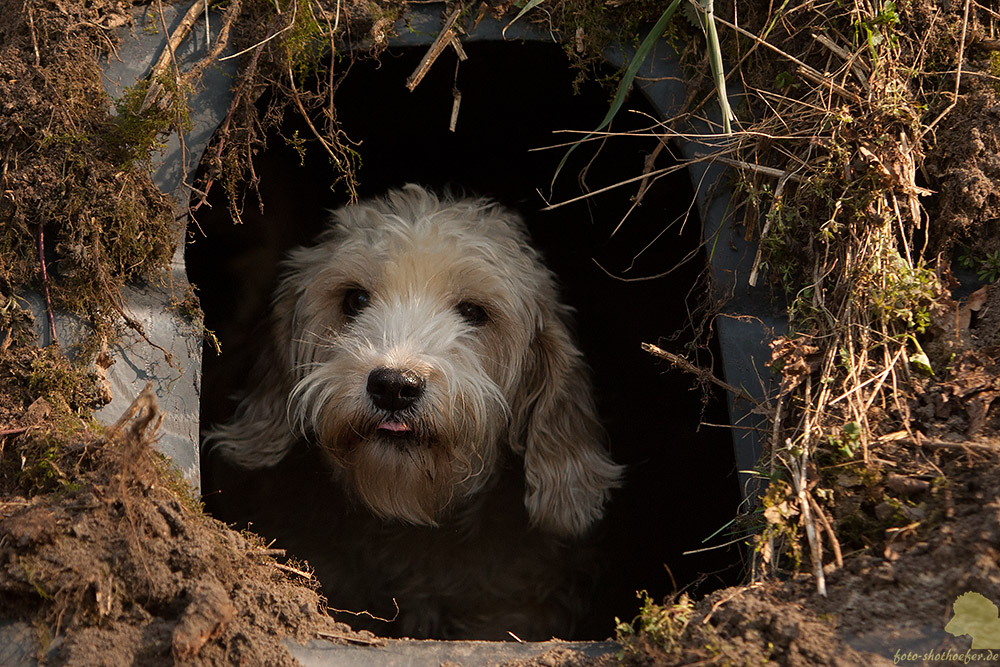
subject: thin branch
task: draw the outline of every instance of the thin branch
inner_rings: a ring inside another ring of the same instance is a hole
[[[717,378],[711,371],[697,366],[686,359],[662,349],[655,345],[643,342],[640,347],[645,351],[667,361],[679,369],[694,375],[701,380],[715,384],[738,397],[755,405],[760,405],[758,401],[743,390]]]
[[[830,521],[826,514],[812,495],[809,495],[808,498],[811,504],[813,511],[819,519],[829,539],[830,544],[833,551],[836,564],[838,568],[842,568],[844,564],[841,546]]]
[[[699,154],[700,157],[713,158],[717,161],[723,164],[745,170],[751,171],[776,178],[790,181],[798,183],[804,180],[802,177],[794,173],[784,170],[719,156]]]
[[[305,579],[310,580],[314,578],[314,575],[308,572],[280,563],[274,562],[271,565],[278,569],[296,575]]]
[[[447,18],[441,31],[429,48],[415,70],[408,78],[405,86],[412,92],[424,78],[435,61],[455,37],[454,27],[460,13],[465,9],[460,3]]]
[[[299,111],[301,116],[306,122],[312,132],[337,166],[341,167],[341,161],[334,152],[329,144],[320,133],[312,121],[302,102],[295,84],[294,74],[289,63],[288,68],[288,75],[293,98]]]
[[[970,4],[970,0],[966,0],[965,4],[960,43],[958,54],[958,59],[953,97],[951,102],[921,133],[920,140],[928,133],[948,114],[952,111],[957,104],[961,82],[964,59],[964,54],[968,23]]]
[[[189,9],[176,29],[170,35],[162,52],[150,72],[150,79],[156,79],[175,59],[175,53],[177,49],[189,33],[205,9],[205,3],[195,2]],[[161,4],[161,21],[163,21]]]
[[[34,53],[36,67],[40,67],[41,63],[40,50],[38,44],[34,20],[32,4],[27,0],[25,0],[24,6],[27,10],[29,25]]]
[[[40,224],[38,236],[39,258],[41,273],[43,291],[46,303],[47,317],[50,329],[51,342],[57,345],[59,344],[56,332],[54,313],[50,296],[48,276],[47,272],[45,259],[44,236],[43,226]]]
[[[270,34],[259,42],[239,52],[218,59],[220,62],[239,57],[251,51],[257,50],[262,46],[287,30],[291,29],[295,24],[295,19],[297,11],[297,3],[293,3],[293,7],[292,18],[286,26],[279,30]]]

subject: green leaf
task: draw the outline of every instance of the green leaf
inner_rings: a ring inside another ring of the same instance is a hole
[[[640,67],[646,59],[659,39],[665,31],[667,25],[680,4],[681,0],[673,0],[641,43],[630,61],[620,82],[614,99],[609,110],[600,124],[593,132],[589,133],[571,146],[564,155],[556,169],[552,181],[553,185],[570,155],[579,145],[607,127],[620,109]],[[528,5],[537,5],[540,0],[531,0]],[[527,10],[527,6],[514,20]]]
[[[502,37],[505,38],[506,30],[525,14],[532,9],[536,7],[544,1],[542,0],[529,0],[514,18],[502,29]]]
[[[933,377],[934,373],[929,358],[920,345],[915,336],[909,334],[908,338],[917,350],[909,356],[909,361],[922,371]]]

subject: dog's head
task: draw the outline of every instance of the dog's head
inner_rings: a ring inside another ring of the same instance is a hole
[[[235,461],[254,466],[274,464],[300,436],[317,443],[330,454],[342,479],[375,514],[430,526],[447,506],[480,491],[493,474],[505,447],[524,457],[527,510],[535,525],[558,534],[581,534],[602,514],[608,490],[616,485],[621,470],[605,454],[584,364],[566,328],[567,309],[558,303],[554,279],[528,241],[522,222],[511,212],[485,200],[442,200],[416,186],[407,186],[381,199],[341,208],[317,245],[292,251],[275,299],[275,345],[281,352],[267,381],[248,398],[234,422],[214,434]]]

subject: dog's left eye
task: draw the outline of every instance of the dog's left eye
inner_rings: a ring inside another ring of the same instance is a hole
[[[463,301],[457,305],[457,310],[461,317],[471,326],[480,327],[486,324],[490,319],[486,310],[481,306],[471,302]]]
[[[345,292],[342,305],[343,311],[347,318],[354,318],[365,308],[369,305],[370,299],[370,295],[366,290],[359,288],[351,288]]]

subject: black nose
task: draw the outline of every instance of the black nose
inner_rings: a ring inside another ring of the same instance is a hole
[[[422,396],[425,386],[425,381],[413,371],[387,368],[379,368],[372,371],[368,377],[366,389],[374,405],[379,408],[388,411],[399,411],[409,408]]]

